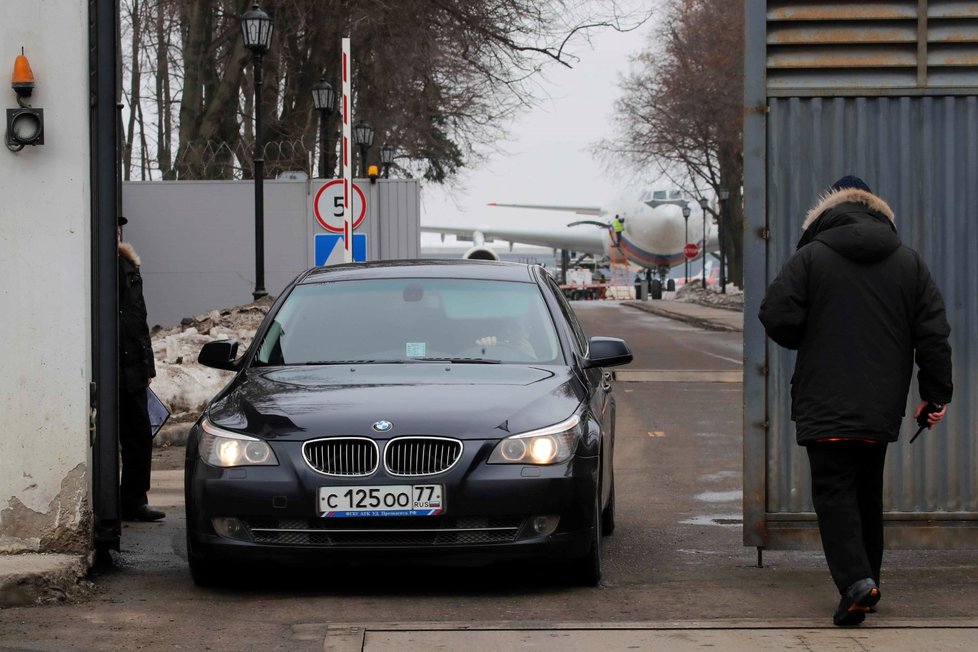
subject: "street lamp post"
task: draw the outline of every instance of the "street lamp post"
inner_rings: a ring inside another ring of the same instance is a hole
[[[380,150],[380,157],[383,168],[383,178],[389,178],[389,171],[394,159],[395,151],[394,147],[385,143]]]
[[[263,205],[263,186],[264,166],[261,117],[262,113],[262,70],[263,56],[269,50],[273,27],[271,19],[256,3],[251,10],[241,16],[240,21],[245,46],[252,52],[254,69],[255,115],[255,142],[254,165],[255,191],[255,214],[256,278],[253,296],[255,300],[267,295],[264,285],[264,250]]]
[[[359,146],[361,154],[360,165],[360,177],[366,176],[367,170],[367,150],[372,146],[374,135],[374,129],[367,123],[362,121],[353,127],[353,138],[354,144]]]
[[[720,273],[721,293],[726,294],[726,267],[725,244],[725,221],[727,217],[727,203],[731,192],[725,188],[720,188],[718,193],[720,201],[720,216],[718,222],[718,235],[720,250]]]
[[[688,205],[688,202],[684,202],[682,213],[685,223],[685,234],[684,249],[686,244],[689,244],[688,229],[688,221],[691,211]],[[688,284],[689,280],[689,259],[686,255],[684,250],[685,272],[685,283]]]
[[[320,178],[327,178],[331,171],[329,164],[328,120],[334,109],[335,98],[336,94],[331,85],[323,77],[312,89],[314,108],[320,113],[320,151],[319,172]]]
[[[703,219],[702,246],[701,260],[702,270],[702,288],[706,289],[705,255],[706,253],[706,241],[707,243],[706,230],[707,224],[706,217],[708,205],[708,200],[702,196],[699,200]]]

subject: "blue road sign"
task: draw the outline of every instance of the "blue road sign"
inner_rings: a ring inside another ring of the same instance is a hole
[[[316,266],[321,266],[327,263],[338,243],[343,241],[343,235],[339,234],[328,234],[320,233],[315,235],[314,246],[314,260]],[[365,262],[367,258],[366,254],[367,248],[367,238],[366,234],[353,234],[353,262]]]

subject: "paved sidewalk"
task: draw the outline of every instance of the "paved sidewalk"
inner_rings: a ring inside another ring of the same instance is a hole
[[[673,300],[651,300],[647,301],[625,301],[621,304],[661,316],[692,324],[709,330],[742,332],[744,327],[744,317],[742,312]]]
[[[86,558],[81,555],[49,554],[26,553],[28,554],[0,554],[0,608],[27,605],[59,600],[78,592],[80,581],[87,575],[88,565]]]
[[[426,652],[434,650],[465,650],[469,652],[497,652],[501,650],[533,649],[542,652],[665,650],[673,652],[711,648],[733,652],[755,652],[793,650],[886,650],[890,652],[908,652],[928,649],[972,651],[978,630],[978,621],[968,620],[937,625],[921,622],[892,622],[855,628],[839,628],[806,622],[785,622],[776,627],[762,621],[576,624],[561,623],[456,625],[433,623],[354,625],[309,625],[306,633],[317,640],[325,633],[325,652]]]

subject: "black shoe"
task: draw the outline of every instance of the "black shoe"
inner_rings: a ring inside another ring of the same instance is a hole
[[[865,578],[850,585],[841,599],[833,618],[834,624],[838,626],[854,626],[863,622],[866,613],[870,611],[880,600],[881,594],[874,580],[870,578]]]
[[[127,521],[133,521],[152,522],[161,520],[165,518],[166,514],[162,511],[152,508],[147,505],[143,505],[132,510],[123,510],[122,515],[122,520]]]

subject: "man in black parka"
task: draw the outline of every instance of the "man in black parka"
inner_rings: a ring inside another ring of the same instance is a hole
[[[858,177],[846,176],[835,183],[806,216],[797,249],[768,288],[759,315],[769,337],[783,347],[799,351],[790,390],[798,443],[807,448],[812,476],[812,495],[827,564],[842,597],[833,619],[836,625],[857,625],[878,600],[883,543],[882,494],[883,470],[887,444],[897,441],[915,361],[918,367],[919,415],[930,402],[938,409],[927,418],[931,427],[940,422],[952,397],[950,333],[942,297],[921,257],[899,241],[891,208]]]
[[[147,321],[147,311],[142,290],[142,280],[139,270],[140,261],[131,245],[122,241],[121,226],[129,221],[120,215],[118,233],[119,339],[119,432],[122,462],[120,493],[121,516],[123,520],[156,521],[165,517],[165,513],[149,507],[147,496],[150,486],[153,440],[147,405],[147,389],[156,373],[151,341]]]

